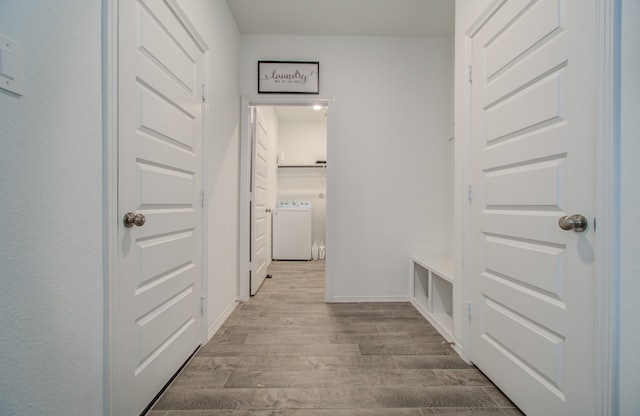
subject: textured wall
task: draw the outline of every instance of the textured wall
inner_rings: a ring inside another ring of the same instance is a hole
[[[0,393],[0,415],[97,415],[102,414],[103,360],[102,183],[101,76],[101,2],[97,0],[44,2],[33,0],[1,0],[0,5],[0,32],[23,45],[26,58],[26,91],[24,97],[16,98],[0,92],[0,238]]]

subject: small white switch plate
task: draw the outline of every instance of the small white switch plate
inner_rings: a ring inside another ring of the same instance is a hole
[[[24,94],[25,75],[24,60],[24,52],[22,46],[16,42],[0,34],[0,89],[5,90],[20,96]]]

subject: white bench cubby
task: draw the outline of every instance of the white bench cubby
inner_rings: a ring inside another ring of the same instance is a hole
[[[454,281],[453,262],[450,257],[412,256],[410,264],[410,301],[418,310],[443,336],[448,342],[453,342],[453,285]]]

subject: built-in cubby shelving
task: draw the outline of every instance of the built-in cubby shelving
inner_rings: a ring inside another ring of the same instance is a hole
[[[410,264],[410,301],[426,319],[449,341],[453,341],[453,294],[454,274],[453,262],[450,257],[434,256],[412,256]]]

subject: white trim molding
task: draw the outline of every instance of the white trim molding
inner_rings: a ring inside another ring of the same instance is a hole
[[[620,160],[620,53],[621,4],[619,0],[597,0],[598,14],[598,60],[596,156],[596,178],[595,191],[596,199],[595,216],[597,220],[595,238],[596,251],[595,306],[595,349],[596,415],[605,416],[618,414],[618,372],[619,316],[618,312],[620,271],[619,256],[620,227],[619,222],[620,196],[620,178],[619,174]]]
[[[407,302],[411,302],[410,296],[336,296],[328,303],[376,303]]]
[[[117,82],[118,66],[118,0],[103,0],[102,13],[102,40],[102,75],[103,91],[102,95],[103,113],[103,205],[103,258],[105,299],[104,300],[104,334],[103,375],[104,379],[103,400],[103,415],[114,416],[115,400],[113,393],[115,389],[115,378],[112,369],[117,361],[114,335],[115,329],[115,321],[111,304],[115,298],[115,290],[118,262],[118,231],[117,210],[118,142],[117,138],[118,126],[118,86]]]
[[[241,100],[240,135],[240,219],[239,238],[240,242],[239,255],[239,289],[238,298],[240,302],[247,302],[250,297],[250,272],[249,268],[250,250],[250,215],[249,202],[251,174],[251,163],[250,108],[256,106],[289,106],[319,104],[327,106],[327,158],[329,162],[326,169],[327,181],[326,202],[327,206],[326,239],[327,246],[325,276],[325,301],[330,302],[338,301],[333,299],[334,283],[334,251],[335,243],[334,239],[335,207],[333,192],[335,188],[334,173],[331,162],[334,158],[335,122],[335,101],[333,97],[307,97],[289,96],[275,97],[271,96],[259,97],[249,97],[243,96]]]

